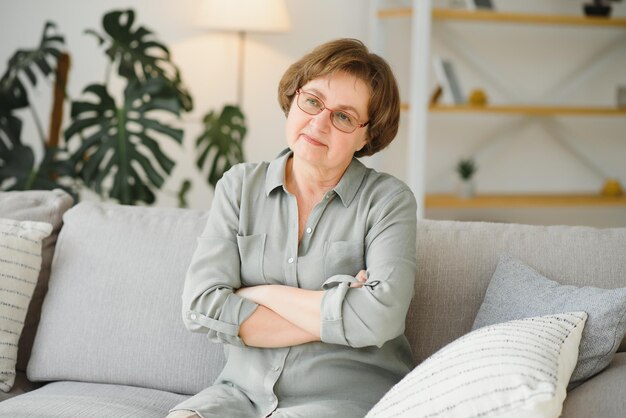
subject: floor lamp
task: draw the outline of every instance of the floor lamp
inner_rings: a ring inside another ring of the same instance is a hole
[[[243,103],[243,85],[245,54],[245,37],[248,32],[282,32],[290,29],[290,21],[284,0],[204,0],[206,4],[205,15],[202,20],[208,28],[215,31],[236,32],[239,38],[238,47],[237,98],[237,104],[241,107]]]

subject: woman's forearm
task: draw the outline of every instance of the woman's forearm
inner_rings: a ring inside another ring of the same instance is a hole
[[[319,341],[319,338],[303,330],[263,305],[260,305],[251,316],[246,319],[240,326],[239,335],[246,345],[256,347],[272,348],[293,346],[314,341]]]
[[[320,308],[321,302],[324,292],[297,288],[289,286],[279,285],[263,285],[252,287],[238,289],[237,294],[242,297],[249,299],[260,305],[265,306],[290,323],[312,335],[318,340],[320,339]]]

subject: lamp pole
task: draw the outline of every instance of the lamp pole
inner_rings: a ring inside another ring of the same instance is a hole
[[[244,75],[245,53],[245,45],[246,31],[238,31],[238,38],[239,46],[238,44],[239,54],[238,60],[239,64],[238,66],[237,83],[237,105],[242,109],[243,103],[243,89]]]

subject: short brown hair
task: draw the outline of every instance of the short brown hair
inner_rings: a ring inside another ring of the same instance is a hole
[[[278,100],[283,111],[287,114],[293,101],[296,91],[311,80],[340,72],[345,72],[363,81],[369,88],[371,97],[368,106],[367,144],[362,149],[354,154],[358,157],[369,156],[385,148],[395,138],[398,129],[400,114],[400,101],[397,83],[389,64],[381,57],[369,51],[363,43],[356,39],[337,39],[318,46],[312,51],[290,66],[284,74],[279,84],[278,91]]]

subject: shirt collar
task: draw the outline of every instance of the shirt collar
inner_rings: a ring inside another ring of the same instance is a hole
[[[341,199],[345,207],[348,207],[356,195],[367,172],[367,167],[357,159],[353,158],[345,173],[333,190]],[[274,160],[269,163],[265,184],[265,190],[267,197],[275,189],[280,186],[284,187],[285,169],[288,158],[292,155],[292,151],[287,147]]]
[[[288,148],[287,148],[282,151],[279,154],[275,159],[270,162],[267,171],[266,179],[265,184],[265,191],[267,196],[276,188],[280,186],[284,186],[285,170],[286,165],[288,158],[292,155],[292,151]]]

